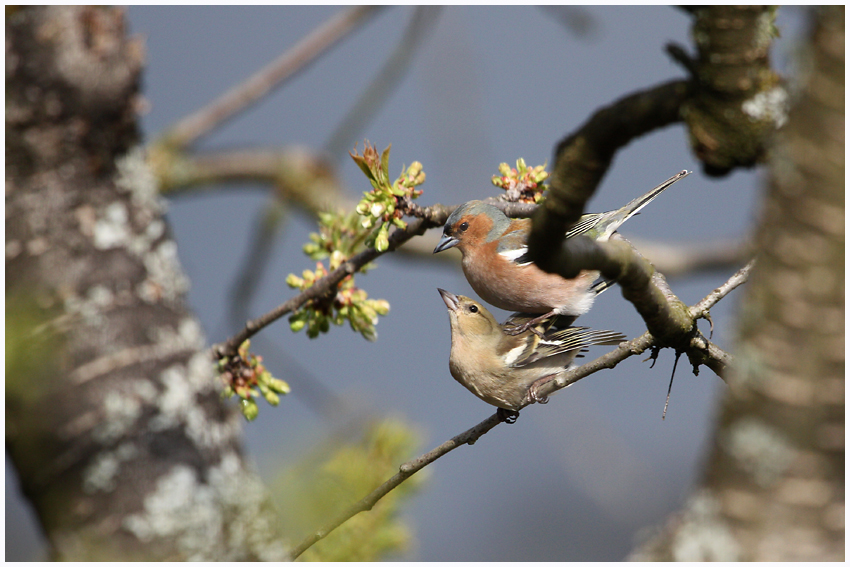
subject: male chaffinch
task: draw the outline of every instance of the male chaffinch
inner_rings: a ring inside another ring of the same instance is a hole
[[[575,279],[566,279],[558,275],[544,272],[526,258],[527,240],[531,227],[531,219],[511,219],[493,205],[477,200],[460,205],[447,219],[441,240],[435,248],[434,254],[456,246],[461,251],[463,271],[473,290],[488,303],[505,310],[541,315],[522,324],[505,329],[509,333],[521,333],[543,320],[556,315],[570,316],[573,320],[590,309],[596,296],[614,282],[599,279],[598,271],[582,271]],[[566,233],[565,239],[582,234],[601,242],[607,241],[620,225],[636,214],[668,187],[689,174],[683,171],[621,208],[613,211],[585,215]]]
[[[529,330],[517,335],[508,335],[486,308],[468,297],[456,295],[438,288],[439,293],[448,308],[451,331],[451,351],[449,365],[452,376],[480,399],[499,408],[503,418],[506,409],[509,416],[525,405],[531,403],[547,403],[547,399],[537,394],[540,387],[565,372],[579,353],[591,345],[616,345],[627,338],[620,333],[577,327],[556,328],[549,322],[544,326],[540,336]]]

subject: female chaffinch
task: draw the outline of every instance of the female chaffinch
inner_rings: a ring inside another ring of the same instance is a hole
[[[530,330],[514,335],[506,334],[490,312],[480,304],[465,296],[459,296],[437,288],[448,309],[451,329],[451,350],[449,366],[452,376],[480,399],[499,408],[503,418],[509,421],[521,407],[530,403],[547,403],[547,399],[537,394],[540,387],[566,371],[579,353],[591,345],[616,345],[627,338],[620,333],[577,327],[558,328],[552,325],[553,319],[539,329],[540,336]],[[521,320],[524,316],[520,313],[517,318]]]
[[[463,271],[473,290],[488,303],[505,310],[541,315],[522,324],[505,329],[509,333],[521,333],[543,320],[556,315],[576,317],[587,312],[591,307],[596,295],[609,287],[614,282],[599,279],[598,271],[583,271],[573,280],[542,271],[526,257],[528,236],[531,226],[531,219],[511,219],[496,207],[481,201],[469,201],[456,209],[447,219],[441,240],[435,248],[434,254],[456,246],[461,251]],[[607,241],[620,225],[636,214],[668,187],[689,173],[683,171],[620,209],[603,213],[586,214],[566,233],[565,239],[582,234],[601,242]]]

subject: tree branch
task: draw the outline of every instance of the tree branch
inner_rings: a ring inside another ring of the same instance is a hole
[[[616,349],[562,375],[540,388],[539,393],[545,397],[559,390],[568,386],[589,375],[606,368],[611,369],[627,358],[641,354],[652,347],[661,346],[651,333],[646,332],[642,336],[620,344]],[[719,377],[723,378],[723,373],[732,360],[731,356],[702,336],[695,338],[688,352],[690,357],[691,350],[697,351],[703,361],[702,363],[712,369]],[[688,310],[696,317],[707,312],[714,305],[734,289],[746,281],[753,264],[750,262],[707,296]]]
[[[308,301],[321,298],[333,292],[336,286],[347,277],[357,272],[365,265],[387,252],[394,251],[415,236],[423,234],[427,229],[443,225],[456,206],[445,206],[436,204],[426,208],[415,206],[413,210],[416,218],[408,223],[408,227],[403,230],[395,230],[390,236],[388,249],[384,252],[379,252],[373,248],[368,248],[354,256],[331,273],[315,282],[313,286],[258,318],[247,322],[243,330],[223,343],[219,343],[211,348],[215,359],[233,355],[241,344],[260,330],[287,314],[296,310]],[[521,203],[509,203],[504,201],[494,200],[494,205],[505,211],[523,211],[530,212],[529,206]]]
[[[568,227],[577,222],[590,198],[607,170],[616,151],[638,137],[681,120],[678,109],[690,94],[689,85],[686,81],[674,81],[622,98],[609,106],[598,111],[574,133],[562,140],[556,148],[549,195],[536,215],[532,235],[533,247],[542,246],[546,243],[554,244],[557,235],[563,235]]]
[[[186,147],[265,95],[285,80],[304,68],[319,56],[352,31],[370,15],[374,14],[380,8],[376,6],[359,6],[338,13],[272,62],[257,72],[242,83],[234,87],[206,106],[180,121],[166,132],[160,143],[181,149]]]
[[[620,285],[624,297],[631,302],[647,324],[648,329],[662,345],[673,347],[680,351],[686,351],[694,331],[693,319],[687,311],[686,307],[669,289],[664,278],[654,268],[629,242],[616,233],[608,242],[598,242],[584,236],[578,236],[567,239],[562,238],[566,228],[560,229],[556,239],[547,233],[544,244],[538,238],[536,252],[532,254],[535,235],[533,226],[529,241],[529,253],[540,268],[567,278],[574,278],[583,270],[598,270],[605,278],[615,281]],[[546,204],[556,196],[552,194],[534,215],[534,222],[551,211]],[[683,172],[664,182],[671,183],[688,173]]]
[[[770,68],[769,51],[777,34],[775,27],[775,6],[703,6],[692,11],[694,20],[691,33],[698,53],[691,59],[681,47],[668,45],[668,51],[691,75],[694,87],[691,96],[682,104],[681,113],[687,127],[692,150],[703,164],[704,173],[720,177],[737,167],[751,167],[763,160],[767,139],[787,118],[787,95],[778,75]]]
[[[320,298],[331,293],[342,280],[358,271],[365,265],[387,252],[393,251],[414,236],[421,234],[427,229],[444,223],[450,213],[448,209],[440,205],[436,205],[426,210],[428,214],[410,222],[405,230],[396,230],[389,236],[389,246],[386,252],[380,252],[371,247],[357,254],[326,276],[316,281],[311,287],[265,314],[248,322],[243,330],[225,342],[212,346],[212,352],[215,358],[234,355],[241,344],[260,330],[287,314],[298,309],[309,300]]]
[[[421,469],[457,448],[467,444],[471,445],[501,422],[500,416],[496,413],[468,430],[454,437],[428,452],[399,466],[399,472],[361,499],[336,516],[324,526],[311,534],[290,551],[290,558],[295,559],[314,544],[328,535],[346,521],[361,512],[371,510],[380,499]],[[541,395],[548,396],[559,390],[603,369],[611,369],[627,358],[639,354],[656,345],[655,339],[648,332],[630,341],[621,343],[616,349],[562,375],[540,388]],[[721,299],[733,289],[745,281],[751,267],[751,263],[734,275],[722,286],[718,288],[692,308],[707,309]],[[715,363],[729,364],[730,357],[713,344],[711,351]]]
[[[323,156],[303,147],[263,148],[196,153],[188,154],[159,146],[149,149],[149,159],[159,180],[161,193],[168,195],[177,195],[197,187],[207,187],[221,183],[249,183],[272,184],[279,196],[302,206],[313,213],[327,209],[330,204],[352,210],[357,203],[348,198],[338,180],[333,165]]]

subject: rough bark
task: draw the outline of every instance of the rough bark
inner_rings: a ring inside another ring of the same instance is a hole
[[[844,92],[844,6],[817,9],[809,51],[810,67],[785,129],[781,131],[771,157],[771,171],[756,239],[759,256],[742,304],[736,362],[731,373],[704,479],[686,506],[655,539],[636,554],[635,559],[675,560],[778,561],[844,560],[845,469],[844,340],[844,204],[845,187]]]
[[[33,505],[56,560],[277,559],[284,554],[264,488],[242,459],[239,417],[221,403],[201,328],[185,304],[188,284],[177,261],[176,246],[162,217],[164,207],[139,145],[136,104],[143,53],[141,42],[126,38],[123,10],[103,7],[37,7],[6,10],[6,281],[7,331],[6,444],[24,491]]]

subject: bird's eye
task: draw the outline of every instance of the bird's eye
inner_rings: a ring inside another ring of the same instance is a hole
[[[475,305],[470,305],[468,309],[469,309],[469,311],[473,313],[477,313],[478,311],[478,307]]]
[[[463,222],[458,227],[461,232],[465,232],[468,228],[469,227],[469,223],[467,222]]]

